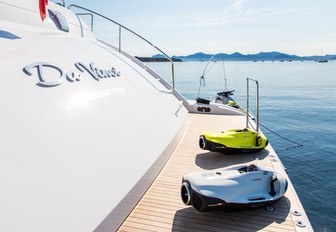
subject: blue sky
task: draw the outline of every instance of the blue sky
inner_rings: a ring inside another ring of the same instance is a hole
[[[167,1],[149,0],[101,0],[97,1],[79,0],[66,0],[67,6],[71,3],[80,5],[94,10],[105,15],[135,31],[165,51],[169,55],[185,55],[197,52],[212,53],[223,52],[227,53],[240,52],[244,54],[250,54],[262,51],[278,51],[290,54],[305,55],[319,55],[323,48],[323,54],[336,54],[336,0],[330,0],[224,0],[171,0]]]

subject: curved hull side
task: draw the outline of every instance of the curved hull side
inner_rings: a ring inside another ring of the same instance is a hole
[[[1,208],[0,215],[5,223],[0,223],[0,231],[53,231],[93,231],[130,192],[165,151],[182,126],[188,112],[180,101],[151,75],[128,58],[99,42],[55,31],[45,31],[25,25],[19,25],[0,20],[0,27],[19,39],[0,38],[0,58],[2,62],[1,86],[0,96],[2,109],[0,124],[2,132],[0,136],[2,143],[0,147],[1,158],[0,167],[0,175],[4,177],[0,199]],[[29,215],[18,215],[17,212],[29,212]]]

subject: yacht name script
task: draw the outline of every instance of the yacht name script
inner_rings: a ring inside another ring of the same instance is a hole
[[[52,87],[57,86],[61,84],[66,80],[70,82],[80,81],[82,78],[82,74],[85,72],[89,73],[97,82],[101,79],[115,77],[120,77],[120,71],[117,71],[116,68],[112,67],[109,69],[101,69],[96,67],[94,61],[87,65],[81,62],[76,62],[75,67],[81,72],[75,72],[71,71],[65,72],[60,68],[52,64],[45,62],[36,62],[31,64],[24,67],[23,70],[27,75],[32,76],[32,69],[36,68],[38,76],[38,80],[37,85],[41,87]],[[58,71],[59,75],[56,79],[53,76],[53,81],[48,80],[45,76],[43,70],[47,69],[53,69]]]

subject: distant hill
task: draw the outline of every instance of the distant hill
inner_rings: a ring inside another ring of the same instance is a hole
[[[169,62],[169,59],[163,56],[159,55],[154,55],[156,56],[148,57],[140,57],[136,56],[134,57],[141,61],[144,62]],[[172,60],[175,62],[182,62],[182,59],[173,57]]]
[[[272,52],[260,52],[256,54],[249,54],[245,55],[238,52],[237,52],[230,54],[220,53],[213,59],[215,60],[242,61],[280,61],[303,60],[318,60],[322,57],[318,56],[303,56],[291,55],[274,51]],[[189,55],[183,56],[173,56],[173,58],[180,59],[183,61],[207,61],[215,54],[208,54],[200,52],[197,52],[197,53]],[[334,60],[336,59],[336,55],[326,55],[321,58],[329,60]],[[156,55],[152,57],[161,57],[161,55]]]

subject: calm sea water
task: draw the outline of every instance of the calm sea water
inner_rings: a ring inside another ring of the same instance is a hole
[[[235,90],[235,99],[245,108],[246,84],[246,78],[250,77],[258,80],[260,84],[260,120],[262,124],[284,137],[303,145],[302,147],[293,148],[293,144],[278,137],[261,127],[280,157],[292,181],[315,231],[336,231],[336,129],[336,62],[323,63],[305,62],[225,62],[224,66],[228,87]],[[184,62],[175,64],[175,74],[176,88],[188,99],[194,99],[198,95],[199,79],[207,62]],[[223,62],[217,62],[206,76],[206,87],[202,88],[200,96],[205,98],[212,97],[224,88]],[[169,79],[170,66],[166,63],[147,63],[156,71]]]

